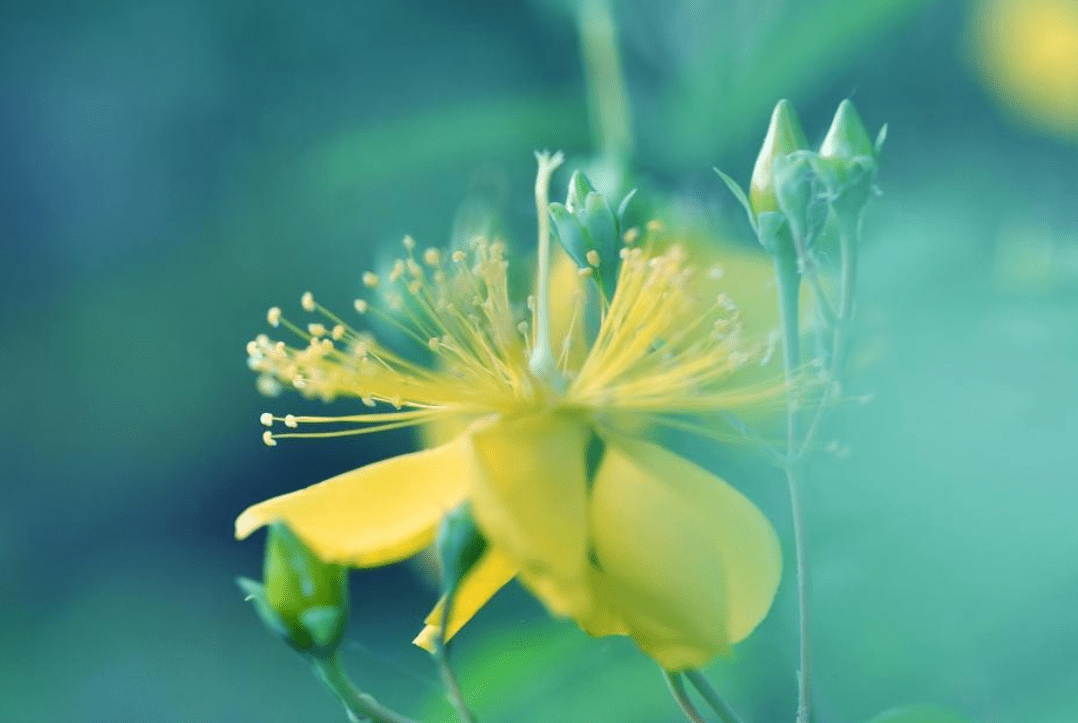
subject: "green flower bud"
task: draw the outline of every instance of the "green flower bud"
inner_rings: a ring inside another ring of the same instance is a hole
[[[752,210],[757,215],[770,212],[780,212],[781,208],[775,193],[774,167],[776,162],[794,152],[808,149],[808,144],[795,111],[789,101],[784,99],[779,101],[773,112],[767,134],[756,161],[750,183],[749,198]]]
[[[615,289],[620,259],[621,236],[619,219],[604,196],[596,191],[585,175],[578,170],[572,175],[565,204],[551,203],[549,209],[553,228],[560,243],[570,257],[579,268],[589,270],[589,274],[598,281],[607,298],[612,298]]]
[[[447,595],[454,592],[470,569],[476,564],[486,549],[487,543],[476,525],[468,503],[464,503],[444,516],[437,532],[435,543],[442,571],[443,591]]]
[[[874,145],[861,118],[850,99],[845,99],[840,104],[827,134],[819,150],[819,155],[823,158],[836,158],[846,161],[850,161],[859,156],[875,157],[876,153]]]
[[[818,171],[837,211],[855,214],[862,209],[871,195],[877,169],[877,156],[885,136],[886,126],[881,132],[875,144],[871,139],[864,124],[852,102],[847,99],[840,104],[818,154]]]
[[[348,599],[345,569],[341,566],[324,562],[315,556],[291,530],[281,523],[273,523],[268,529],[264,561],[264,584],[261,588],[261,614],[271,614],[277,624],[269,626],[298,650],[320,654],[334,651],[342,639],[348,619]],[[249,586],[240,584],[255,597]]]

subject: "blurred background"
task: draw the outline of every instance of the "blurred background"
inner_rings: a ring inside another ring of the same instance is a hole
[[[580,9],[572,0],[223,0],[5,0],[0,15],[0,720],[45,722],[344,721],[344,714],[290,650],[263,631],[232,579],[260,575],[261,543],[232,540],[232,520],[245,506],[414,445],[407,434],[263,447],[258,413],[302,410],[300,399],[259,397],[243,351],[272,303],[294,309],[306,288],[343,309],[359,286],[359,274],[395,252],[402,234],[439,246],[486,218],[517,239],[531,239],[533,148],[564,148],[578,166],[601,149],[581,50]],[[1071,0],[664,0],[611,0],[631,112],[634,179],[657,202],[692,209],[732,243],[753,244],[744,215],[710,169],[716,165],[746,183],[774,101],[788,96],[799,110],[811,141],[820,140],[840,99],[852,96],[872,131],[889,122],[878,198],[866,219],[860,321],[868,359],[850,383],[876,401],[837,413],[830,431],[850,453],[818,463],[806,494],[815,579],[817,693],[822,721],[859,722],[900,703],[940,703],[982,723],[1072,723],[1078,719],[1078,246],[1078,6]],[[483,721],[678,721],[657,671],[624,640],[589,640],[569,624],[549,620],[524,593],[511,585],[458,642],[463,681]],[[362,685],[389,703],[427,720],[446,719],[435,669],[409,642],[437,593],[422,567],[404,566],[353,574],[355,612],[344,659]],[[796,690],[792,585],[786,580],[770,618],[713,676],[750,721],[791,721]],[[757,463],[749,489],[783,531],[788,527],[781,481]]]

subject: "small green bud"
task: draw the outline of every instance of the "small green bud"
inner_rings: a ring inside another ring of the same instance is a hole
[[[782,159],[794,152],[808,149],[808,144],[796,113],[791,103],[784,99],[779,101],[773,112],[768,130],[756,161],[750,183],[749,198],[752,210],[758,216],[763,213],[780,212],[781,208],[775,193],[774,167],[777,160]]]
[[[866,204],[873,191],[877,167],[877,156],[885,136],[885,127],[874,143],[852,102],[847,99],[840,104],[818,154],[817,170],[837,213],[856,216]]]
[[[476,525],[468,503],[464,503],[444,516],[437,531],[435,543],[442,571],[443,591],[447,595],[455,591],[465,576],[478,561],[486,549],[487,543]]]
[[[860,156],[866,156],[874,159],[876,154],[875,146],[856,108],[848,98],[840,103],[828,132],[819,150],[820,157],[826,159],[834,158],[849,162]]]
[[[619,216],[614,212],[604,196],[596,191],[585,175],[578,170],[572,175],[565,204],[551,203],[549,209],[552,225],[559,242],[576,265],[582,269],[592,269],[591,275],[598,280],[607,298],[611,298],[615,289],[620,258],[619,254],[621,243]]]
[[[264,561],[264,603],[277,616],[284,638],[298,650],[322,653],[334,650],[342,639],[348,618],[347,586],[345,569],[338,565],[324,562],[315,556],[291,530],[282,523],[273,523],[268,529]]]

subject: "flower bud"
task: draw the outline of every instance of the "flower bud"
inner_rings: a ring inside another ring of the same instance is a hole
[[[468,503],[464,503],[444,516],[437,532],[435,543],[442,571],[443,591],[447,595],[455,591],[465,576],[486,550],[487,544],[485,539],[477,528]]]
[[[619,251],[621,243],[619,218],[614,212],[604,196],[596,191],[585,175],[578,170],[571,178],[565,204],[551,203],[549,209],[553,227],[560,243],[572,260],[582,269],[592,269],[593,276],[600,280],[601,288],[608,298],[612,297],[616,284],[617,272],[620,261]]]
[[[875,158],[876,150],[864,124],[853,104],[848,98],[840,103],[828,132],[819,150],[820,157],[827,159],[834,158],[849,162],[860,156]]]
[[[886,125],[874,144],[851,100],[842,101],[835,115],[830,128],[819,150],[817,166],[822,182],[827,189],[837,212],[854,215],[858,214],[871,196],[877,170],[877,156],[885,137]]]
[[[264,585],[240,580],[240,585],[250,596],[264,622],[297,650],[319,654],[333,652],[342,640],[348,617],[348,600],[345,568],[324,562],[315,556],[291,530],[281,523],[273,523],[268,530],[264,561]]]
[[[756,161],[750,183],[749,198],[752,210],[758,216],[763,213],[780,212],[781,208],[775,193],[774,166],[779,159],[783,159],[791,153],[807,149],[808,145],[799,120],[790,102],[784,99],[779,101],[773,112],[767,134]]]

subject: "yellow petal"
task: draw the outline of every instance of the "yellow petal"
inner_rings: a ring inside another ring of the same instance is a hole
[[[590,505],[591,530],[599,568],[595,583],[599,595],[615,607],[639,646],[667,669],[675,670],[702,665],[746,637],[768,612],[781,577],[781,553],[776,533],[766,518],[748,499],[724,481],[671,452],[650,443],[606,435],[607,449],[596,475]]]
[[[370,567],[392,563],[411,556],[432,542],[436,526],[444,512],[459,505],[466,497],[473,466],[473,453],[467,435],[453,442],[433,449],[398,456],[356,469],[307,488],[262,502],[247,509],[236,521],[236,538],[243,539],[257,528],[275,521],[283,521],[322,559],[344,565]]]
[[[499,421],[475,433],[471,437],[481,472],[474,477],[471,493],[472,510],[478,525],[490,543],[513,561],[519,569],[519,578],[554,614],[575,617],[583,615],[590,605],[587,581],[585,451],[589,433],[584,424],[567,414],[547,413]]]
[[[499,590],[512,579],[516,572],[516,568],[508,558],[493,548],[489,548],[486,552],[464,578],[455,596],[448,626],[447,640],[453,637],[478,611]],[[425,621],[426,625],[413,642],[432,653],[435,639],[439,632],[444,601],[444,597],[428,615]]]

